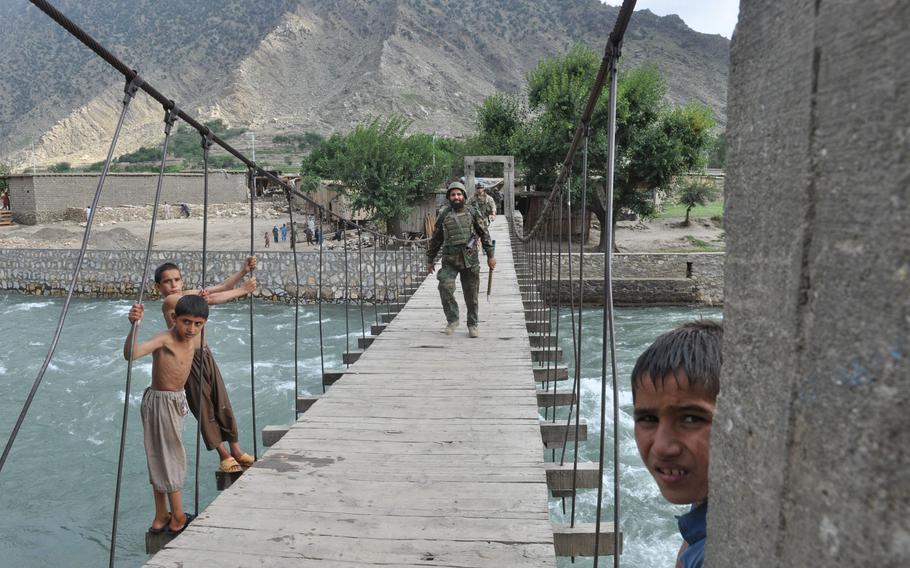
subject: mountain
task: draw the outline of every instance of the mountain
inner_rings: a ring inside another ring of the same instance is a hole
[[[254,129],[260,138],[309,131],[324,134],[345,129],[372,116],[400,113],[414,120],[414,130],[461,136],[472,131],[475,105],[497,90],[523,92],[526,73],[543,57],[560,55],[580,41],[601,51],[619,10],[595,0],[340,0],[272,0],[256,3],[238,0],[57,0],[56,7],[188,113],[204,120],[220,118],[229,125]],[[99,161],[105,156],[121,105],[123,81],[119,74],[26,0],[0,0],[0,105],[0,158],[21,166],[31,162],[31,144],[37,165],[66,161],[77,164]],[[623,68],[653,61],[667,78],[672,102],[699,101],[712,107],[719,124],[724,126],[729,39],[693,32],[676,16],[659,17],[646,10],[634,14],[623,46]],[[116,154],[160,142],[162,111],[148,96],[140,95],[132,106]]]

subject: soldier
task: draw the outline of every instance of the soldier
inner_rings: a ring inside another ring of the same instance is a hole
[[[496,214],[496,204],[492,197],[486,194],[484,186],[480,183],[476,183],[474,196],[472,196],[468,202],[468,205],[473,207],[487,219],[491,221],[495,220]]]
[[[492,271],[496,265],[492,243],[487,227],[488,223],[480,213],[465,204],[466,194],[463,183],[453,182],[448,186],[447,197],[450,206],[439,213],[427,253],[428,272],[433,274],[436,255],[442,250],[442,265],[438,275],[440,297],[447,321],[445,334],[452,335],[459,324],[459,308],[454,296],[456,276],[460,275],[463,292],[468,311],[467,322],[470,338],[479,337],[478,324],[479,258],[477,243],[479,239],[486,253],[488,266]]]

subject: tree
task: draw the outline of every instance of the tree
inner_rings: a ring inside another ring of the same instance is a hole
[[[689,217],[691,209],[697,206],[703,206],[716,198],[716,191],[714,187],[702,181],[690,181],[681,186],[678,199],[681,204],[686,206],[686,215],[682,226],[689,226],[690,222]]]
[[[401,232],[401,222],[415,204],[434,188],[440,186],[450,174],[453,162],[458,158],[427,134],[405,134],[411,123],[398,115],[387,119],[375,119],[357,126],[348,134],[335,134],[318,146],[302,163],[301,172],[304,178],[304,186],[312,188],[318,178],[339,179],[342,183],[343,191],[354,211],[364,211],[374,214],[385,222],[390,233],[397,234]]]
[[[610,226],[613,231],[620,211],[626,209],[646,218],[655,214],[650,191],[668,186],[676,175],[701,166],[714,122],[710,108],[695,103],[673,108],[665,102],[666,86],[658,70],[651,65],[621,72],[618,82],[616,149],[613,219],[607,220],[603,183],[589,183],[589,205],[603,227]],[[525,172],[527,182],[548,189],[552,187],[570,145],[600,64],[600,55],[584,45],[576,45],[565,56],[541,60],[528,76],[527,95],[530,114],[512,140],[512,152]],[[608,140],[607,132],[608,98],[606,91],[598,101],[591,121],[588,148],[589,176],[603,178],[607,174]],[[582,154],[579,150],[573,168],[574,175],[580,174]],[[601,247],[605,244],[606,231],[601,231]],[[573,182],[572,187],[577,191],[581,184]]]

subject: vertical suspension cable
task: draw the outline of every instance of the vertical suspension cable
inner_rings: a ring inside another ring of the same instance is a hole
[[[114,502],[112,518],[111,543],[109,554],[109,567],[113,568],[115,563],[117,534],[120,498],[121,494],[126,435],[127,431],[131,388],[133,356],[138,340],[139,321],[131,323],[131,340],[125,384],[124,407],[119,448],[119,453]],[[172,101],[170,106],[165,113],[165,135],[163,145],[161,163],[154,200],[147,248],[139,288],[137,304],[142,304],[147,280],[151,252],[153,248],[157,215],[165,170],[168,146],[172,128],[177,119],[176,108]]]
[[[380,325],[379,312],[378,283],[378,256],[379,240],[378,236],[374,235],[372,237],[373,251],[373,301],[375,321],[375,325]]]
[[[553,213],[548,217],[548,224],[544,231],[547,236],[547,262],[545,272],[545,281],[546,299],[544,304],[545,320],[552,323],[553,285],[553,243],[555,228]],[[544,345],[548,357],[545,390],[549,392],[551,368],[554,374],[557,367],[557,360],[558,347],[551,346],[552,328],[547,325],[546,340],[537,342]],[[558,390],[558,385],[554,375],[553,385],[552,412],[555,421],[557,410],[556,398]],[[545,419],[549,419],[549,407],[545,411]]]
[[[347,240],[346,236],[347,230],[347,226],[345,221],[339,220],[337,222],[342,224],[342,240],[344,264],[344,298],[345,320],[345,342],[346,346],[345,353],[350,353],[350,334],[349,313],[350,299],[349,276],[349,261]],[[346,367],[350,367],[350,363],[346,363]]]
[[[254,459],[258,459],[257,424],[256,418],[255,391],[255,357],[254,334],[254,300],[252,292],[248,297],[249,313],[250,368],[251,408],[252,428],[252,432],[254,455]],[[255,256],[255,231],[254,224],[255,216],[256,170],[250,167],[248,171],[250,194],[250,256]]]
[[[613,521],[614,525],[613,542],[614,568],[620,568],[619,542],[620,520],[620,491],[619,398],[617,378],[616,346],[612,288],[613,234],[612,229],[616,142],[617,72],[616,66],[619,50],[618,45],[614,50],[610,65],[610,72],[608,122],[608,169],[606,183],[606,225],[607,237],[605,241],[606,249],[604,253],[604,284],[603,299],[604,303],[603,342],[604,348],[608,345],[612,376],[613,416],[613,474],[614,498]],[[602,358],[601,381],[601,398],[600,421],[601,431],[599,443],[599,480],[603,479],[604,461],[606,402],[606,365],[607,353],[605,349]],[[598,486],[595,543],[594,568],[598,566],[598,553],[603,497],[602,481]]]
[[[300,395],[299,380],[299,328],[300,282],[298,256],[296,247],[298,234],[294,219],[294,208],[291,192],[285,187],[285,193],[288,204],[289,218],[291,237],[291,245],[294,267],[295,281],[294,308],[294,395],[292,401],[293,414],[296,421],[299,416],[297,409],[297,399]]]
[[[363,274],[363,252],[364,246],[362,232],[360,224],[357,224],[358,254],[358,265],[359,297],[361,324],[361,336],[365,349],[366,347],[366,337],[365,316],[364,312],[365,306]]]
[[[100,200],[101,193],[109,171],[113,156],[128,109],[142,81],[136,74],[125,86],[121,112],[118,119],[112,140],[90,208],[83,237],[82,243],[70,281],[62,310],[45,359],[36,377],[0,457],[0,471],[1,473],[26,416],[55,352],[68,312],[70,304],[87,249],[94,217]]]
[[[575,383],[576,394],[575,403],[575,434],[573,458],[573,485],[572,489],[573,495],[572,508],[573,526],[574,526],[577,498],[577,483],[578,451],[580,427],[580,407],[581,355],[583,339],[583,318],[584,278],[584,251],[587,233],[587,211],[586,207],[587,185],[587,164],[589,133],[589,125],[585,124],[583,153],[582,176],[581,209],[579,248],[579,292],[577,334],[579,347],[576,354]]]
[[[318,275],[317,298],[318,319],[319,321],[320,358],[321,378],[323,394],[326,392],[325,373],[324,342],[323,319],[323,311],[322,307],[323,301],[323,296],[322,292],[323,286],[323,249],[324,235],[323,216],[324,212],[321,208],[317,210],[319,216],[318,221],[319,238],[317,239],[318,253]]]
[[[198,377],[196,417],[197,421],[194,475],[194,515],[199,516],[200,489],[199,476],[200,471],[201,451],[200,443],[201,439],[202,403],[203,397],[202,392],[203,380],[205,376],[206,362],[205,352],[206,346],[206,326],[204,326],[200,335],[201,348],[200,355],[200,372]],[[211,132],[208,132],[202,136],[201,144],[203,156],[204,175],[203,180],[203,225],[201,277],[200,290],[205,290],[207,278],[208,199],[209,195],[208,191],[209,171],[208,166],[210,149],[212,144]]]
[[[575,319],[575,298],[573,264],[572,260],[573,252],[573,223],[571,201],[571,170],[567,182],[566,196],[567,226],[567,259],[569,299],[570,327],[572,334],[573,356],[573,365],[578,367],[579,353],[580,347],[576,332]],[[571,420],[575,410],[575,406],[571,404],[566,421],[566,439]],[[567,443],[563,443],[561,452],[560,465],[564,465]],[[581,396],[577,389],[577,381],[572,380],[572,387],[573,398]]]

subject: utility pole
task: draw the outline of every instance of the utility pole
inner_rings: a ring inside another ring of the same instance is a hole
[[[35,146],[33,142],[31,145],[31,156],[32,170],[32,174],[35,175],[36,173],[36,161]]]
[[[250,134],[251,150],[251,157],[253,162],[257,161],[256,160],[255,153],[255,132],[251,130],[249,133]]]

